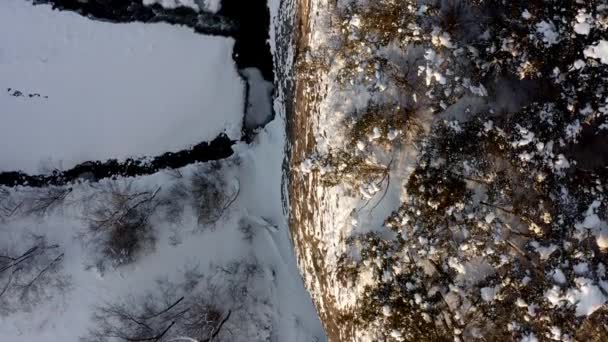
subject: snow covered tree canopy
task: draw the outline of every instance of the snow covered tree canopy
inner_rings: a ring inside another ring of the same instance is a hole
[[[601,341],[607,339],[608,309],[608,188],[608,3],[600,1],[383,1],[338,1],[329,20],[318,19],[317,30],[324,33],[323,40],[314,42],[302,65],[326,64],[326,83],[313,89],[329,89],[321,102],[315,153],[301,163],[299,172],[321,180],[325,208],[334,214],[319,220],[317,233],[331,240],[324,244],[326,268],[336,268],[334,278],[317,277],[340,290],[325,290],[311,278],[326,326],[331,327],[330,339],[345,340],[356,337],[390,341],[501,341],[510,340]],[[330,201],[342,197],[342,204]]]

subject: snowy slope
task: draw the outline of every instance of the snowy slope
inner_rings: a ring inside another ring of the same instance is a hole
[[[171,196],[169,189],[197,170],[209,170],[205,164],[191,165],[180,170],[183,178],[176,178],[174,171],[149,176],[90,184],[74,185],[71,193],[58,208],[42,216],[17,213],[0,221],[0,232],[3,242],[9,242],[20,250],[29,248],[23,232],[45,235],[50,244],[58,244],[65,254],[62,272],[72,285],[63,293],[49,289],[52,299],[38,303],[31,312],[16,311],[0,319],[0,338],[7,341],[76,341],[95,325],[90,316],[95,306],[138,295],[154,289],[157,278],[180,282],[184,270],[195,266],[222,287],[223,281],[221,274],[214,273],[211,265],[224,266],[237,259],[257,263],[263,274],[247,286],[258,297],[251,308],[265,325],[240,336],[228,337],[232,341],[257,341],[267,334],[277,341],[310,341],[322,334],[312,305],[299,277],[287,232],[281,201],[282,152],[284,137],[282,119],[277,119],[262,131],[252,146],[240,145],[235,156],[223,162],[222,177],[226,179],[230,191],[240,186],[240,193],[237,199],[218,222],[211,224],[198,224],[187,202],[179,203],[185,210],[178,220],[168,220],[160,208],[151,220],[157,240],[153,247],[143,252],[135,263],[101,271],[96,265],[98,255],[93,244],[87,244],[77,237],[87,231],[86,213],[88,208],[96,206],[100,188],[130,183],[133,188],[138,190],[162,188],[158,197]],[[27,198],[34,193],[34,189],[21,188],[3,189],[10,192],[8,201]],[[250,241],[240,229],[244,221],[253,226]]]
[[[15,265],[3,270],[8,261],[0,257],[0,341],[28,342],[32,341],[65,342],[77,341],[101,322],[92,315],[107,304],[129,305],[149,293],[161,300],[171,300],[158,284],[174,284],[168,291],[189,301],[199,289],[213,304],[221,308],[227,323],[213,341],[322,341],[322,328],[299,274],[288,233],[282,187],[286,120],[276,101],[277,117],[258,131],[251,144],[237,143],[233,157],[216,163],[192,164],[180,169],[131,178],[105,179],[97,183],[82,182],[54,188],[0,187],[0,255],[27,255],[33,246],[52,256],[45,260],[42,254],[32,254],[33,269],[21,269]],[[152,24],[112,24],[88,20],[66,12],[51,11],[47,6],[33,7],[20,0],[0,2],[0,86],[12,90],[0,93],[0,110],[6,123],[0,129],[0,170],[22,169],[36,173],[39,161],[50,158],[64,167],[86,160],[161,153],[213,138],[224,130],[233,138],[239,138],[243,112],[243,87],[231,60],[232,40],[195,35],[178,27]],[[97,212],[113,202],[115,189],[129,194],[130,199],[149,196],[150,204],[133,204],[123,215],[128,217],[142,209],[148,210],[146,239],[127,261],[106,247],[110,230],[91,234]],[[218,202],[217,197],[205,197],[200,201],[193,201],[194,178],[200,176],[219,186],[226,198],[218,219],[203,221],[200,214]],[[271,85],[259,79],[260,88],[253,94],[251,111],[258,118],[269,118]],[[235,263],[255,268],[243,283]],[[27,294],[21,285],[31,281],[36,286]],[[177,331],[170,330],[163,341],[180,337]],[[60,194],[46,207],[49,194]],[[189,284],[193,272],[200,283]],[[236,279],[238,301],[232,288]],[[7,34],[12,29],[20,34]]]
[[[0,1],[0,108],[3,122],[0,128],[0,171],[20,169],[32,173],[39,172],[40,167],[69,168],[82,161],[152,155],[178,150],[214,138],[224,131],[232,138],[239,138],[243,111],[244,86],[231,59],[233,39],[194,34],[190,29],[163,24],[116,24],[92,21],[73,13],[54,11],[48,5],[36,6],[21,0]]]

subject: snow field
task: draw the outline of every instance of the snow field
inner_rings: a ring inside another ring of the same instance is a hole
[[[0,339],[18,342],[41,341],[76,341],[95,325],[91,316],[95,306],[144,294],[155,289],[155,280],[164,279],[178,283],[183,280],[184,271],[195,266],[218,286],[222,287],[222,273],[214,273],[212,265],[223,266],[235,260],[257,261],[263,274],[247,287],[257,296],[253,309],[271,325],[270,333],[279,341],[307,342],[323,335],[310,299],[304,288],[296,266],[282,208],[280,185],[284,136],[282,119],[271,123],[261,131],[253,145],[238,145],[235,156],[223,162],[222,176],[230,188],[240,188],[238,198],[215,224],[199,224],[188,202],[180,203],[185,209],[177,221],[168,220],[160,207],[150,220],[156,239],[154,247],[143,251],[134,263],[103,270],[96,266],[98,255],[93,245],[83,243],[79,236],[87,230],[86,211],[100,200],[99,189],[114,185],[131,184],[134,190],[156,189],[160,187],[159,198],[164,198],[173,184],[180,181],[173,172],[162,172],[152,175],[127,179],[105,180],[97,184],[84,183],[72,185],[72,191],[58,210],[54,210],[42,216],[17,214],[0,222],[0,237],[11,240],[20,251],[30,247],[21,238],[21,233],[45,235],[50,244],[59,244],[65,253],[63,272],[72,284],[65,293],[54,293],[49,301],[42,301],[33,312],[16,312],[0,320]],[[250,326],[246,336],[235,337],[234,341],[257,340],[269,332],[265,328]],[[24,199],[35,189],[19,187],[5,190],[9,192],[9,199]],[[185,180],[195,171],[209,169],[206,164],[193,164],[178,170]],[[239,228],[243,221],[253,225],[253,238],[248,242]]]
[[[186,147],[225,132],[232,138],[240,137],[243,114],[244,86],[231,61],[232,39],[193,35],[188,29],[160,24],[111,24],[89,20],[70,13],[53,11],[47,6],[32,7],[25,1],[7,0],[0,3],[0,88],[0,112],[5,120],[0,127],[0,171],[18,169],[37,173],[40,165],[67,168],[85,160],[150,155]],[[177,219],[169,219],[160,206],[149,219],[155,242],[138,253],[135,261],[118,267],[99,267],[100,251],[81,237],[88,231],[87,212],[105,201],[99,190],[130,185],[134,191],[158,191],[158,199],[169,200],[172,186],[187,179],[195,172],[210,169],[208,164],[192,164],[179,170],[132,178],[105,179],[97,183],[69,184],[69,193],[59,205],[40,215],[31,215],[20,209],[7,216],[3,209],[47,189],[0,187],[0,241],[8,242],[17,251],[27,250],[32,244],[23,237],[32,234],[44,236],[50,244],[57,244],[65,254],[60,271],[71,284],[63,291],[48,290],[49,299],[36,304],[33,311],[16,311],[0,317],[0,340],[19,342],[40,341],[76,341],[96,325],[92,313],[97,306],[139,296],[155,290],[156,279],[183,282],[185,269],[195,266],[220,288],[225,279],[212,269],[240,260],[258,263],[262,275],[247,287],[255,296],[249,304],[262,326],[246,326],[246,333],[228,341],[253,341],[264,340],[306,342],[324,339],[322,328],[297,270],[283,206],[281,185],[285,138],[285,119],[279,114],[275,120],[261,129],[252,144],[235,144],[235,156],[223,161],[222,176],[231,190],[238,189],[238,195],[216,223],[200,224],[190,202],[172,198],[183,210]],[[256,91],[258,101],[250,109],[257,114],[269,110],[268,104],[260,98],[271,91],[271,85],[258,79]],[[145,1],[171,7],[202,2],[183,0]],[[240,228],[243,222],[252,224],[253,237],[248,240]],[[211,10],[219,8],[219,0],[205,1]],[[257,78],[252,70],[249,77]]]
[[[198,35],[188,28],[163,24],[117,24],[93,21],[73,13],[54,11],[48,5],[32,6],[29,2],[18,0],[0,1],[0,111],[2,122],[0,129],[0,171],[19,170],[35,174],[45,168],[70,168],[84,161],[157,155],[169,151],[177,151],[214,138],[222,132],[235,139],[240,137],[243,111],[244,87],[231,58],[233,39]]]

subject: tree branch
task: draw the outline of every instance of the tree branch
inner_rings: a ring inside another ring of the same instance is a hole
[[[52,267],[62,260],[63,256],[64,258],[64,253],[62,253],[58,256],[52,261],[43,269],[25,286],[25,290],[27,291],[34,283],[37,280],[46,272]]]
[[[145,317],[141,317],[141,319],[146,320],[148,320],[157,317],[170,310],[180,303],[180,302],[184,300],[184,297],[182,297],[177,300],[177,301],[170,305],[165,309],[155,314]]]
[[[212,333],[211,337],[205,340],[201,341],[202,342],[209,342],[213,340],[220,332],[224,324],[227,322],[231,315],[232,310],[229,310],[227,315],[218,325],[214,330]]]
[[[160,340],[175,324],[175,322],[171,322],[171,324],[164,330],[159,334],[155,336],[147,338],[126,338],[127,341],[132,342],[138,342],[153,341],[155,342]]]

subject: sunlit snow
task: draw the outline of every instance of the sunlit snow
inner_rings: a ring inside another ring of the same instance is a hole
[[[73,13],[53,11],[50,6],[34,6],[23,0],[2,0],[0,4],[0,105],[2,122],[0,126],[0,171],[20,169],[32,173],[40,172],[42,168],[68,168],[85,161],[155,155],[168,151],[177,151],[201,142],[211,140],[224,131],[232,138],[239,138],[243,116],[244,84],[238,75],[231,56],[233,39],[198,35],[188,28],[163,24],[144,24],[140,23],[118,24],[94,21]]]

